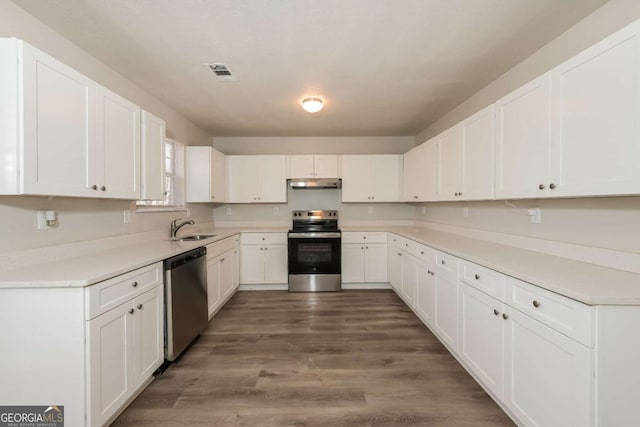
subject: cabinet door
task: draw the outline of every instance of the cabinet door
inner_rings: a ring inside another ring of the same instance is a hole
[[[364,244],[343,244],[341,250],[341,268],[342,282],[347,283],[361,283],[365,281],[365,248]]]
[[[462,134],[462,130],[460,126],[455,126],[437,137],[438,167],[438,182],[437,200],[459,200],[462,198],[458,195],[462,190],[463,186],[462,179],[462,159],[463,155]]]
[[[233,286],[233,290],[238,289],[240,282],[240,264],[239,247],[235,247],[233,251],[232,260],[232,268],[233,280],[232,279]]]
[[[288,157],[289,165],[289,178],[311,178],[315,177],[314,164],[314,155],[293,155]]]
[[[426,323],[430,326],[433,326],[435,309],[435,281],[433,275],[433,267],[426,263],[418,263],[417,270],[416,302],[415,305],[418,312]]]
[[[164,200],[166,195],[165,170],[165,149],[166,125],[163,120],[143,110],[142,115],[142,174],[141,172],[142,190],[141,199],[146,200]]]
[[[258,192],[257,185],[259,177],[259,164],[257,156],[226,156],[227,180],[227,201],[231,203],[250,203],[257,202]]]
[[[461,124],[462,132],[462,193],[461,200],[484,200],[494,198],[495,172],[495,109],[493,104],[467,119]]]
[[[553,98],[552,159],[551,182],[556,188],[550,191],[552,195],[565,196],[631,194],[640,192],[640,75],[637,70],[640,65],[640,24],[636,23],[611,36],[554,69],[551,73]]]
[[[221,287],[220,256],[211,259],[207,261],[207,287],[208,315],[210,319],[218,308],[221,302],[222,296]]]
[[[505,377],[506,381],[504,403],[525,426],[592,426],[594,417],[592,402],[594,398],[593,378],[594,374],[593,350],[563,335],[515,310],[509,309],[506,323],[505,358],[506,364]]]
[[[89,335],[87,341],[89,348],[89,381],[90,421],[91,425],[102,425],[121,408],[133,392],[133,380],[134,364],[133,357],[134,335],[134,310],[131,303],[125,303],[89,321]]]
[[[391,285],[397,293],[401,292],[402,284],[402,253],[398,249],[391,245],[389,245],[388,250],[388,278]]]
[[[387,274],[387,246],[385,242],[384,244],[367,244],[365,247],[365,259],[364,263],[365,267],[364,272],[364,282],[379,283],[387,282],[388,279]]]
[[[373,188],[373,193],[371,201],[380,202],[396,202],[401,200],[402,188],[402,155],[373,155],[371,158],[371,173],[370,178]]]
[[[338,170],[338,155],[314,155],[314,170],[316,178],[335,178],[339,177]]]
[[[502,400],[504,393],[504,340],[505,322],[502,316],[504,309],[502,303],[462,282],[460,288],[460,356],[477,376],[483,384],[493,392],[498,399]]]
[[[403,157],[403,173],[404,177],[403,180],[404,188],[403,186],[404,201],[415,202],[422,201],[420,190],[422,178],[422,166],[420,157],[421,151],[419,150],[420,146],[405,153]]]
[[[548,72],[496,102],[496,198],[514,198],[543,197],[548,195],[550,135],[550,77]]]
[[[98,184],[94,179],[96,123],[96,86],[93,81],[42,52],[24,43],[23,60],[23,98],[24,150],[23,193],[30,194],[69,196],[94,197],[98,192],[91,187]]]
[[[287,245],[268,245],[264,247],[265,255],[264,283],[288,283],[288,258]]]
[[[141,151],[140,138],[140,108],[124,98],[98,85],[97,89],[96,152],[95,176],[99,190],[97,194],[101,197],[140,200],[140,168],[141,162],[140,155]],[[156,167],[164,167],[163,159],[155,158]],[[157,147],[155,151],[159,149],[163,151],[161,147]]]
[[[226,173],[225,166],[225,155],[221,152],[215,149],[212,149],[212,154],[211,165],[212,171],[210,174],[210,190],[211,188],[210,200],[214,202],[221,203],[226,202],[226,181],[225,177]]]
[[[264,246],[254,245],[241,245],[241,270],[240,283],[245,284],[257,284],[265,282],[265,257]]]
[[[260,170],[259,181],[257,184],[260,190],[258,197],[258,202],[281,203],[286,203],[287,199],[286,170],[286,156],[259,156]]]
[[[342,180],[342,202],[364,202],[371,201],[372,194],[371,171],[371,165],[370,156],[362,155],[344,155],[342,158],[341,172]]]
[[[134,361],[135,365],[134,384],[133,389],[135,389],[152,376],[156,369],[160,367],[164,360],[164,311],[163,286],[157,286],[152,290],[145,293],[134,299],[134,307],[136,312],[134,318],[135,325],[134,334],[135,341],[134,346]]]
[[[227,298],[231,294],[234,289],[233,284],[233,250],[231,250],[226,252],[221,256],[219,261],[220,265],[220,290],[223,300]]]
[[[214,167],[214,156],[212,147],[196,146],[186,147],[186,170],[187,202],[212,202],[212,197],[213,174],[212,170]]]
[[[435,281],[435,317],[434,326],[436,331],[440,337],[453,351],[457,351],[458,325],[458,285],[457,281],[435,271],[434,279]]]
[[[417,279],[417,260],[412,256],[406,253],[403,254],[402,271],[402,292],[406,299],[407,304],[411,307],[415,306]]]
[[[426,142],[419,147],[421,152],[420,156],[421,160],[421,172],[420,179],[421,184],[420,191],[421,199],[425,201],[435,201],[437,198],[437,146],[435,138]]]

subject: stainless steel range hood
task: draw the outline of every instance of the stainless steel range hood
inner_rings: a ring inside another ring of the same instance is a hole
[[[293,189],[336,189],[341,188],[341,179],[337,178],[296,178],[289,180],[289,186]]]

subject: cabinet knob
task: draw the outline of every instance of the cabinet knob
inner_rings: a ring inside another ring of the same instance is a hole
[[[225,260],[225,258],[223,258],[219,261],[222,262],[226,261]]]
[[[418,199],[418,196],[414,195],[413,197],[414,199]]]
[[[545,185],[543,184],[539,184],[538,188],[541,190],[545,189]]]
[[[541,307],[539,306],[541,305],[539,301],[535,300],[532,303],[535,308]]]
[[[260,250],[262,251],[263,249],[261,246]]]
[[[499,310],[495,309],[493,311],[494,315],[498,316],[500,314]]]
[[[509,318],[509,316],[505,313],[502,314],[503,319],[505,319],[505,320]]]
[[[215,196],[211,196],[212,201],[214,198],[215,200]]]
[[[264,250],[267,251],[269,249],[265,247]]]
[[[376,198],[374,197],[373,195],[371,198],[372,200]]]
[[[368,246],[364,246],[366,247],[364,248],[368,250]]]
[[[136,281],[135,280],[132,284],[132,285],[134,288],[138,286],[138,282]]]
[[[363,236],[363,240],[366,240],[366,236]]]
[[[96,190],[97,190],[98,186],[97,188],[97,184],[96,186],[95,184],[91,186],[91,189]]]
[[[137,307],[140,311],[141,310],[143,309],[143,305],[142,304],[138,304]]]
[[[398,256],[402,256],[402,254],[400,253],[398,253]]]
[[[554,183],[551,183],[549,187],[549,188],[553,190],[554,188],[555,190],[556,186]]]
[[[446,261],[445,260],[441,260],[441,264],[444,265],[446,264]]]
[[[132,308],[128,310],[129,314],[133,314],[134,313],[134,309]]]
[[[420,251],[420,254],[423,255],[424,255],[424,251]]]
[[[365,247],[361,247],[361,250],[365,249],[363,248]]]
[[[480,279],[480,276],[477,274],[475,274],[474,277],[477,281],[478,280]]]
[[[459,196],[463,196],[461,195],[464,193],[460,192],[458,194]]]
[[[265,241],[265,238],[263,236],[262,240]]]
[[[101,191],[106,191],[106,186],[101,186],[100,190],[101,188]]]

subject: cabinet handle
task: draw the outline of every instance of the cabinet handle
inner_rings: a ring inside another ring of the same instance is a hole
[[[464,193],[460,192],[458,194],[459,196],[463,196],[461,195]]]
[[[363,248],[365,247],[361,247],[361,250],[365,249]]]
[[[101,188],[101,191],[106,191],[106,186],[101,186],[100,190]]]
[[[504,313],[502,315],[503,319],[505,319],[505,320],[509,318],[508,314]]]
[[[128,310],[129,314],[133,314],[134,313],[134,309],[132,308]]]
[[[444,265],[446,264],[446,261],[445,260],[441,260],[441,264]]]
[[[372,196],[371,199],[374,200],[375,198],[376,197]]]
[[[363,236],[363,240],[366,240],[366,236]]]
[[[266,252],[268,248],[264,248],[264,249]]]
[[[480,279],[480,276],[477,274],[475,274],[474,277],[477,281],[478,280]]]
[[[500,314],[499,310],[495,309],[493,311],[494,315],[498,316]]]
[[[424,251],[420,251],[420,254],[423,255],[424,255]]]
[[[541,305],[539,301],[535,300],[532,303],[535,308],[541,307],[539,306]]]
[[[260,248],[261,252],[263,249],[264,248]]]
[[[402,256],[402,254],[400,253],[398,253],[398,256]]]
[[[211,196],[212,201],[214,198],[215,200],[215,196]]]
[[[219,261],[222,262],[226,261],[225,260],[225,258],[223,258]]]
[[[413,197],[414,199],[418,199],[418,196],[414,195]]]
[[[97,190],[98,186],[97,188],[97,184],[96,186],[95,184],[91,186],[91,189],[96,190]]]
[[[551,183],[549,187],[551,190],[555,189],[556,187],[557,186],[553,183]]]
[[[265,238],[263,236],[262,241],[265,241]]]
[[[138,286],[138,282],[136,281],[135,280],[132,284],[132,285],[134,288]]]
[[[142,304],[138,304],[137,307],[140,311],[141,310],[143,309],[143,305]]]
[[[366,247],[364,248],[368,250],[368,246],[364,246]]]
[[[541,190],[545,189],[545,185],[543,184],[539,184],[538,188]]]

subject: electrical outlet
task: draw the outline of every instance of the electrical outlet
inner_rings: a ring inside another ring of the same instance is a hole
[[[464,218],[468,218],[469,216],[469,207],[465,207],[467,206],[463,207],[463,216]]]
[[[131,210],[124,210],[123,213],[123,223],[125,224],[129,224],[131,221]]]
[[[539,208],[532,208],[534,209],[529,209],[527,210],[527,214],[530,218],[530,222],[534,224],[540,224],[541,222],[541,209]]]
[[[374,210],[372,206],[369,206],[368,209],[368,213],[369,215],[373,215]]]
[[[51,210],[43,211],[45,210],[38,210],[37,213],[37,230],[45,230],[55,228],[58,226],[57,213]]]
[[[191,215],[191,213],[190,208],[187,208],[186,211],[186,217],[190,217]]]
[[[232,214],[232,209],[231,207],[227,207],[226,210],[226,215],[231,216]]]

